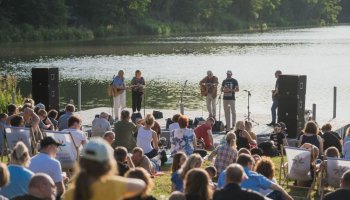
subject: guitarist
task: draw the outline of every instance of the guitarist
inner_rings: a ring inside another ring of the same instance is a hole
[[[112,81],[113,91],[113,103],[115,116],[115,120],[119,120],[119,109],[124,110],[126,107],[126,94],[125,89],[126,91],[125,83],[124,72],[123,70],[119,70],[118,73],[118,75],[113,77],[113,83]]]
[[[283,73],[279,70],[278,69],[275,73],[276,82],[274,91],[273,89],[272,92],[272,100],[273,102],[271,108],[272,119],[271,123],[267,124],[269,126],[274,126],[276,123],[276,115],[277,117],[276,111],[278,107],[278,100],[279,92],[278,94],[279,80],[279,76]]]
[[[201,89],[201,94],[202,96],[206,96],[206,101],[207,109],[209,113],[209,117],[211,117],[215,118],[216,114],[216,101],[217,93],[218,79],[217,77],[213,75],[213,72],[209,70],[208,72],[207,70],[207,76],[202,79],[199,84]]]

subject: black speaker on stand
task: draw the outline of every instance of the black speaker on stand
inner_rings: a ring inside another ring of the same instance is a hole
[[[59,111],[59,72],[58,68],[32,68],[32,97],[36,104],[40,103],[44,104],[47,111],[51,109],[55,109],[55,110]]]
[[[296,138],[299,133],[301,132],[304,127],[305,123],[305,107],[306,85],[307,77],[303,75],[280,75],[279,80],[279,87],[278,89],[279,93],[278,118],[278,122],[284,122],[287,127],[288,138]]]

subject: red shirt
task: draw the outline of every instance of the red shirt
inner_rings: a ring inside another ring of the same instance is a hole
[[[206,123],[203,124],[198,127],[194,129],[195,134],[197,139],[201,139],[202,138],[204,142],[205,145],[205,149],[210,149],[212,146],[210,138],[208,134],[208,130],[212,130],[212,127]]]

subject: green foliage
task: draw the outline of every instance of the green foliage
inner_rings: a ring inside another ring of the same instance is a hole
[[[0,76],[0,89],[1,87],[0,94],[0,112],[7,112],[7,105],[8,105],[14,102],[16,105],[20,105],[22,103],[23,99],[20,93],[20,91],[17,87],[17,80],[15,77],[11,76]]]
[[[350,18],[350,0],[48,0],[0,0],[0,42],[12,42],[50,40],[89,39],[96,37],[110,37],[122,35],[143,34],[163,34],[205,31],[226,31],[256,28],[262,30],[271,26],[320,25],[326,25],[338,22],[338,17],[343,21]]]

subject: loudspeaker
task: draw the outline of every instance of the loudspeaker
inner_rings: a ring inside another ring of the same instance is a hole
[[[279,78],[279,85],[278,89],[279,93],[278,102],[278,122],[284,122],[287,128],[288,138],[296,138],[301,131],[304,127],[305,121],[305,105],[306,85],[307,77],[303,75],[302,76],[296,75],[281,75]]]
[[[160,111],[153,111],[153,115],[155,119],[162,119],[163,117],[163,113]]]
[[[32,68],[32,96],[35,103],[40,103],[44,104],[47,111],[51,109],[55,109],[55,110],[59,111],[59,72],[58,68]]]
[[[279,78],[279,82],[278,91],[280,96],[297,96],[297,95],[301,96],[305,96],[306,94],[306,85],[307,77],[304,75],[280,75]]]
[[[167,118],[166,121],[166,130],[170,130],[169,129],[170,124],[174,123],[171,118]]]
[[[222,121],[215,121],[215,123],[212,128],[213,134],[215,132],[216,133],[225,131],[224,130],[224,125]]]
[[[192,124],[196,127],[197,126],[202,122],[206,120],[202,117],[195,117],[194,122],[194,124]]]
[[[131,118],[132,122],[136,123],[137,120],[142,119],[142,117],[141,113],[133,113],[131,116]]]

